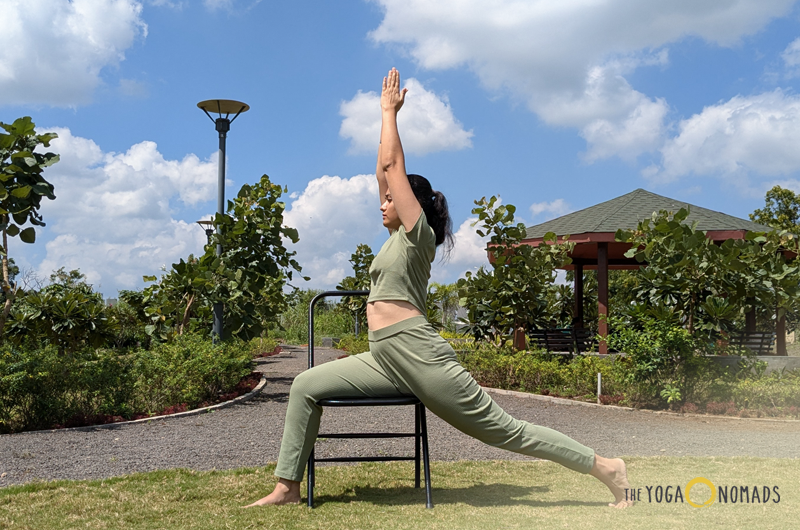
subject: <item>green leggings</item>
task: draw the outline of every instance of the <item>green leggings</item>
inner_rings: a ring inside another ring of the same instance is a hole
[[[595,454],[593,450],[556,431],[513,418],[491,399],[460,364],[452,348],[427,322],[423,316],[417,316],[369,333],[370,351],[317,366],[298,375],[292,384],[279,457],[275,476],[300,482],[319,429],[322,408],[316,404],[319,399],[335,397],[391,397],[401,395],[415,395],[432,412],[457,429],[490,445],[534,457],[551,460],[578,472],[587,473],[593,468]]]

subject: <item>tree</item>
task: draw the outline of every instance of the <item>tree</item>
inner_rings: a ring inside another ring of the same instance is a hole
[[[554,233],[545,234],[543,243],[537,247],[520,244],[525,235],[524,223],[514,224],[515,207],[511,205],[500,205],[494,196],[487,201],[485,197],[477,201],[472,213],[477,215],[480,228],[477,232],[481,237],[490,236],[491,269],[482,267],[475,273],[468,271],[465,277],[457,281],[462,306],[468,308],[469,330],[477,339],[487,339],[499,342],[511,337],[516,330],[521,329],[526,332],[547,323],[548,289],[555,279],[555,269],[570,263],[569,253],[574,246],[570,243],[558,244]]]
[[[51,141],[58,136],[54,133],[36,134],[35,125],[29,116],[15,120],[11,125],[0,122],[5,133],[0,132],[0,223],[2,234],[2,288],[5,295],[5,301],[0,318],[0,337],[4,330],[6,320],[17,292],[17,286],[11,282],[9,275],[8,254],[8,237],[19,236],[20,240],[26,243],[34,243],[36,234],[33,226],[46,226],[39,211],[42,198],[55,199],[54,188],[42,175],[44,169],[59,161],[59,155],[49,152],[43,154],[35,151],[38,146],[49,147]]]
[[[28,340],[44,340],[58,347],[59,353],[70,355],[85,346],[99,347],[113,335],[114,328],[113,323],[109,321],[102,295],[94,291],[91,285],[86,282],[86,277],[78,270],[67,271],[62,267],[50,276],[50,284],[38,291],[33,290],[20,294],[19,299],[9,314],[7,335],[12,341],[19,343]]]
[[[359,244],[349,260],[353,267],[353,276],[346,276],[336,287],[337,290],[369,290],[370,286],[370,281],[369,270],[374,259],[374,255],[371,248],[365,244]],[[367,301],[365,297],[358,297],[344,296],[340,302],[341,306],[347,308],[355,315],[356,331],[358,334],[359,322],[366,322],[366,309]]]
[[[204,317],[204,326],[211,328],[205,317],[212,313],[203,310],[220,301],[225,307],[225,321],[223,337],[235,336],[246,339],[258,336],[286,307],[286,297],[283,291],[284,284],[292,279],[293,271],[300,272],[301,268],[294,258],[295,252],[285,249],[284,238],[296,244],[298,237],[297,230],[283,225],[284,203],[278,200],[284,190],[273,182],[264,174],[257,184],[243,186],[234,200],[228,202],[226,214],[216,214],[214,222],[222,232],[213,234],[203,256],[180,261],[156,284],[146,289],[144,299],[145,311],[151,320],[148,331],[164,338],[183,333],[194,319],[199,315]],[[223,254],[216,257],[215,245],[222,244]],[[156,281],[155,277],[145,277],[145,281]]]
[[[443,284],[435,282],[431,282],[428,287],[427,301],[428,305],[429,323],[440,322],[441,327],[449,331],[455,331],[455,323],[456,313],[459,307],[459,296],[457,283]]]
[[[776,185],[766,193],[765,200],[765,207],[762,209],[756,209],[753,213],[749,215],[750,219],[763,225],[771,227],[778,230],[785,230],[795,234],[800,234],[800,194],[797,194],[790,189],[786,189]]]
[[[685,222],[690,210],[683,208],[674,214],[662,210],[639,223],[635,230],[617,230],[616,240],[631,243],[631,247],[625,255],[648,265],[640,271],[636,295],[645,305],[637,306],[636,311],[662,321],[676,319],[685,325],[691,334],[700,329],[713,334],[730,330],[749,304],[765,304],[777,310],[778,317],[797,312],[797,300],[800,295],[800,274],[794,258],[799,252],[797,238],[788,232],[774,230],[768,233],[750,232],[745,239],[729,239],[719,244],[706,237],[706,233],[696,229],[696,222],[689,224]]]
[[[741,295],[733,284],[730,271],[742,271],[746,267],[737,259],[740,249],[729,240],[717,246],[704,232],[696,229],[697,221],[690,224],[684,222],[689,213],[688,208],[682,208],[675,214],[666,211],[654,212],[651,218],[641,221],[635,230],[618,230],[615,237],[617,241],[631,243],[631,247],[626,253],[626,257],[634,257],[638,262],[648,264],[640,273],[638,296],[657,308],[675,308],[680,312],[689,332],[693,333],[702,305],[710,303],[715,304],[714,298],[727,298],[733,295]]]

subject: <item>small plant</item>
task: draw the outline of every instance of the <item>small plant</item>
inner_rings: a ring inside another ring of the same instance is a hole
[[[681,393],[679,388],[668,383],[660,393],[661,397],[666,400],[669,405],[671,406],[681,400]]]

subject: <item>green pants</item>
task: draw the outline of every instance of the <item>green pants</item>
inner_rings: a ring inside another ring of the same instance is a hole
[[[490,445],[530,456],[554,461],[576,471],[588,473],[594,465],[595,451],[556,431],[513,418],[498,406],[459,363],[453,349],[427,322],[423,316],[411,318],[369,333],[370,351],[317,366],[302,373],[296,377],[291,388],[283,438],[275,476],[300,482],[318,432],[322,410],[316,403],[320,399],[335,397],[389,397],[414,394],[432,412],[457,429]]]

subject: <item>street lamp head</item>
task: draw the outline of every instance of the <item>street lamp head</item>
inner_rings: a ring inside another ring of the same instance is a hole
[[[214,224],[212,220],[200,220],[196,223],[203,228],[206,234],[207,238],[210,244],[210,238],[214,231]]]
[[[245,103],[233,100],[213,99],[199,102],[197,105],[216,125],[216,130],[222,134],[227,133],[230,128],[230,124],[242,113],[248,111],[250,107]],[[211,113],[217,113],[219,118],[212,118]],[[234,114],[233,118],[229,118],[231,114]]]

